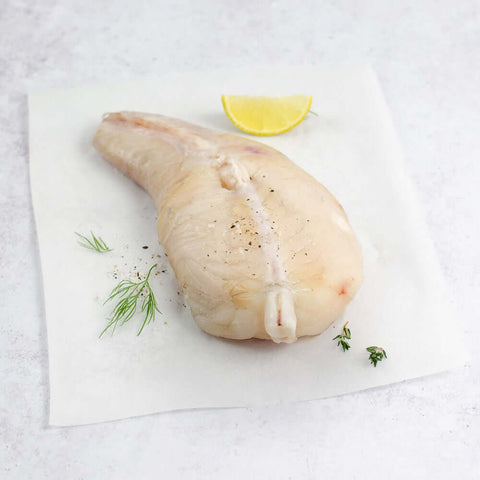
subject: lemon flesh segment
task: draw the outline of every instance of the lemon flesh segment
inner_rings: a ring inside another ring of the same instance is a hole
[[[222,95],[222,101],[225,112],[234,125],[241,130],[254,135],[276,135],[287,131],[298,125],[305,117],[310,109],[312,101],[312,96],[298,95],[279,97],[253,96],[235,95]]]

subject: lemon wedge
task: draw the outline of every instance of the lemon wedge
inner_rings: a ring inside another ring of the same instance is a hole
[[[236,127],[245,132],[255,135],[260,135],[264,136],[281,134],[297,126],[305,117],[308,113],[310,109],[312,101],[312,96],[298,95],[279,97],[255,96],[233,95],[222,95],[222,101],[225,112],[228,117]]]

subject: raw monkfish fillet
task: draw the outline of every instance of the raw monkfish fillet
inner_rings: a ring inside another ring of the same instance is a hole
[[[360,286],[362,279],[362,263],[360,247],[342,207],[325,187],[279,152],[267,146],[249,139],[204,128],[175,119],[153,114],[122,112],[105,115],[94,139],[94,145],[106,159],[144,188],[152,197],[158,211],[158,236],[166,252],[196,322],[201,329],[212,335],[234,339],[257,338],[289,343],[301,336],[320,334],[341,314]]]

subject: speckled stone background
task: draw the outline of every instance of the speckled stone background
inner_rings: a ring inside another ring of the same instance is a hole
[[[155,478],[216,479],[362,479],[376,476],[387,479],[423,479],[480,478],[480,321],[480,224],[478,220],[480,171],[480,5],[476,0],[452,1],[357,2],[353,0],[292,2],[286,1],[174,1],[0,0],[0,366],[0,479],[151,479]],[[451,372],[337,398],[275,407],[176,412],[84,427],[48,428],[48,362],[40,270],[29,188],[26,93],[30,90],[74,86],[136,76],[259,64],[370,63],[378,73],[404,148],[408,171],[413,179],[449,285],[471,355],[470,364]]]

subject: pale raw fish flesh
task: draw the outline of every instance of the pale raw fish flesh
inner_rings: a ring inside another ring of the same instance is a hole
[[[158,115],[130,112],[105,114],[95,136],[94,145],[106,159],[144,188],[152,197],[158,211],[158,235],[178,280],[182,292],[199,327],[209,334],[234,339],[257,338],[289,343],[301,336],[320,334],[339,316],[360,287],[362,279],[362,260],[360,247],[341,205],[325,187],[282,154],[270,147],[249,139],[201,127],[179,120]]]

